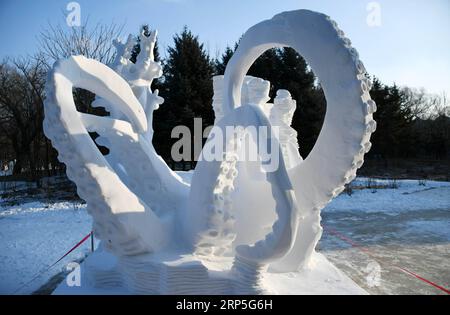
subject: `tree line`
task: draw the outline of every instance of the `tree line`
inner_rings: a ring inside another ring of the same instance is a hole
[[[12,172],[15,176],[25,173],[35,179],[43,174],[50,175],[65,168],[57,161],[57,153],[43,133],[42,126],[46,75],[54,61],[72,55],[81,54],[108,64],[114,59],[113,41],[121,32],[121,26],[99,24],[92,28],[86,24],[80,27],[68,29],[60,26],[50,26],[42,31],[39,37],[41,51],[26,58],[4,59],[0,65],[0,158],[2,170],[9,161],[15,161]],[[166,56],[162,59],[157,44],[154,58],[162,62],[164,71],[163,77],[153,83],[153,89],[158,89],[165,102],[154,114],[154,146],[158,153],[171,165],[170,149],[176,139],[171,139],[171,129],[179,124],[193,128],[194,117],[201,117],[205,128],[214,123],[214,113],[211,105],[213,93],[212,76],[222,74],[237,46],[227,47],[221,56],[211,57],[205,47],[188,28],[184,27],[181,32],[173,37],[173,43],[167,49]],[[425,91],[385,84],[375,77],[371,77],[372,83],[371,95],[378,107],[374,117],[377,122],[377,130],[372,137],[372,149],[368,155],[368,159],[414,158],[449,159],[450,147],[450,109],[445,97],[429,95]],[[297,130],[301,156],[306,157],[311,150],[319,134],[326,110],[326,100],[319,81],[303,58],[291,48],[281,48],[267,50],[251,67],[248,74],[271,81],[270,96],[273,100],[277,89],[287,89],[298,103],[292,125]],[[73,95],[78,111],[101,115],[109,115],[104,109],[90,106],[95,96],[88,91],[76,89]],[[139,51],[138,37],[130,59],[133,63]],[[149,26],[143,26],[146,34],[150,31]],[[106,155],[108,150],[102,150]]]

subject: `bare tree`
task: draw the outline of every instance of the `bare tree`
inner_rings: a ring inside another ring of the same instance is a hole
[[[48,68],[56,61],[74,55],[82,55],[88,58],[94,59],[108,65],[114,60],[115,54],[115,50],[113,44],[113,40],[118,38],[122,31],[123,27],[116,24],[97,24],[91,28],[88,18],[84,23],[84,24],[78,27],[69,27],[61,24],[53,25],[49,24],[47,28],[41,31],[38,40],[41,52],[41,58],[45,60]],[[88,91],[81,89],[74,89],[74,98],[78,111],[89,113],[105,114],[102,109],[94,108],[90,105],[96,96]]]
[[[431,105],[429,101],[429,97],[424,89],[416,89],[405,87],[401,90],[404,97],[403,107],[403,111],[407,113],[407,119],[412,120],[419,118],[425,118],[428,113],[429,113],[431,109]]]
[[[112,44],[113,40],[117,38],[121,35],[123,27],[116,24],[97,24],[91,28],[89,24],[89,18],[81,26],[75,27],[62,26],[61,24],[53,25],[49,24],[47,28],[41,31],[38,39],[39,45],[43,55],[48,59],[50,65],[58,59],[67,58],[72,55],[82,55],[88,58],[95,59],[103,63],[107,64],[111,63],[115,55],[115,51]]]
[[[23,168],[29,169],[33,173],[37,168],[36,164],[40,146],[38,142],[43,135],[42,130],[44,90],[46,70],[43,62],[36,59],[31,60],[22,58],[10,61],[4,60],[0,65],[0,128],[5,140],[9,143],[9,147],[14,153],[16,161],[13,172],[15,174],[19,174]]]
[[[447,101],[445,93],[439,95],[427,93],[425,89],[417,89],[405,87],[401,90],[404,97],[403,105],[402,106],[404,111],[408,114],[408,118],[412,120],[419,118],[420,119],[434,119],[440,116],[450,116],[450,106]]]
[[[81,27],[70,27],[58,25],[50,25],[40,33],[39,39],[40,53],[26,58],[5,59],[0,64],[0,159],[15,159],[13,174],[18,174],[24,171],[30,172],[33,177],[37,178],[36,170],[43,168],[49,171],[49,164],[57,165],[56,153],[51,147],[50,143],[43,133],[42,123],[44,115],[43,110],[45,95],[45,82],[47,71],[56,60],[74,55],[83,55],[107,64],[113,60],[115,52],[112,42],[120,35],[122,28],[114,24],[98,24],[91,28],[87,20]],[[78,89],[73,92],[76,103],[85,111],[93,111],[90,105],[94,96],[90,92]]]
[[[431,114],[429,118],[434,119],[440,117],[450,117],[450,104],[446,95],[444,91],[441,95],[436,95],[432,96],[432,107]]]

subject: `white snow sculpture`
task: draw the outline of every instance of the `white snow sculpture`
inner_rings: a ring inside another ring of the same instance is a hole
[[[376,107],[369,94],[370,82],[354,48],[335,23],[323,14],[305,10],[280,13],[250,28],[243,36],[237,50],[227,66],[224,77],[215,77],[213,105],[216,115],[215,127],[224,130],[226,126],[240,126],[239,137],[224,143],[224,159],[220,161],[199,160],[190,182],[171,170],[154,150],[152,143],[152,113],[164,100],[149,88],[153,79],[161,76],[161,66],[153,59],[153,49],[156,38],[155,31],[148,37],[140,35],[141,51],[135,64],[129,61],[132,37],[124,44],[116,41],[117,57],[111,68],[81,56],[74,56],[57,62],[49,76],[45,113],[44,130],[59,153],[59,159],[66,164],[68,177],[77,184],[79,195],[86,200],[89,212],[94,220],[94,233],[102,242],[102,248],[86,260],[84,273],[95,288],[123,287],[128,293],[162,293],[207,294],[284,292],[281,283],[293,290],[292,281],[297,280],[296,286],[308,285],[308,279],[302,276],[301,270],[313,273],[318,269],[337,274],[314,249],[321,235],[320,210],[350,182],[363,162],[363,156],[370,148],[369,138],[376,125],[371,116]],[[295,131],[289,126],[296,106],[288,91],[279,90],[273,104],[268,103],[269,82],[245,75],[256,58],[269,48],[291,46],[304,57],[320,80],[327,100],[327,110],[323,126],[315,147],[304,161],[299,157]],[[246,126],[264,126],[271,130],[273,124],[282,130],[271,150],[278,147],[279,167],[269,173],[257,162],[237,160]],[[109,118],[80,113],[76,110],[72,95],[72,87],[84,88],[98,95],[93,106],[104,106],[110,113]],[[95,141],[111,150],[107,156],[102,155],[89,135],[92,130],[101,136]],[[295,274],[290,281],[282,277],[285,271]],[[213,140],[211,133],[208,142]]]
[[[299,153],[299,147],[296,130],[291,127],[293,116],[296,109],[296,101],[292,99],[290,93],[286,90],[278,90],[274,101],[274,105],[271,109],[269,118],[272,125],[279,126],[279,139],[286,166],[289,169],[299,164],[302,159]]]
[[[271,108],[273,104],[267,103],[270,99],[269,95],[270,85],[269,81],[258,78],[251,76],[245,76],[242,86],[241,91],[242,95],[243,103],[248,103],[260,106],[266,116],[269,117]],[[218,122],[223,116],[223,101],[224,79],[224,75],[218,75],[213,77],[213,89],[214,87],[213,101],[212,105],[214,110],[215,116],[215,122]]]

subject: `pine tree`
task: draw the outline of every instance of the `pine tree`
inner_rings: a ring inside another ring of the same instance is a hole
[[[234,50],[227,46],[224,53],[221,56],[220,60],[215,60],[215,74],[218,75],[223,75],[225,72],[226,67],[229,61],[234,53]]]
[[[204,48],[203,44],[200,44],[197,36],[195,36],[185,27],[181,33],[174,36],[174,45],[168,48],[168,58],[165,62],[164,67],[164,78],[160,88],[160,94],[165,100],[164,104],[155,112],[154,123],[155,134],[154,143],[159,152],[165,159],[170,160],[170,151],[172,144],[178,139],[171,139],[171,130],[178,125],[182,125],[189,126],[193,135],[193,121],[194,117],[201,117],[203,122],[203,128],[213,124],[214,116],[212,105],[213,88],[212,87],[212,77],[214,70],[213,64]]]
[[[374,118],[377,122],[377,131],[372,135],[371,140],[373,147],[371,151],[371,155],[376,155],[383,158],[395,157],[408,155],[413,147],[413,143],[410,142],[411,122],[406,118],[410,115],[406,112],[410,109],[403,107],[405,96],[395,84],[392,86],[383,85],[377,78],[374,78],[372,88],[370,93],[372,98],[377,103],[377,110],[374,114]]]

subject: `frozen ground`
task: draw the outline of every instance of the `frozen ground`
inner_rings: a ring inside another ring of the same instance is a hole
[[[342,194],[327,207],[322,212],[324,233],[318,249],[331,261],[364,289],[373,294],[437,294],[444,293],[429,285],[402,272],[390,265],[394,264],[404,267],[445,287],[450,288],[450,183],[427,181],[423,187],[417,180],[403,180],[396,183],[385,181],[369,182],[363,178],[355,181],[352,195]],[[12,206],[0,200],[0,294],[11,294],[30,280],[37,273],[56,260],[91,230],[91,219],[85,210],[85,206],[77,202],[53,202],[48,204],[43,201],[28,202]],[[34,292],[62,270],[67,263],[81,259],[90,251],[88,241],[52,269],[22,288],[17,293],[28,294]],[[375,259],[339,238],[345,237],[369,250]],[[377,189],[363,189],[368,183]]]
[[[332,262],[371,294],[445,294],[445,293],[401,271],[392,265],[403,267],[446,288],[450,288],[450,183],[442,182],[426,182],[424,187],[415,180],[397,181],[398,189],[372,189],[354,190],[351,196],[343,193],[322,211],[322,222],[324,233],[318,248]],[[393,182],[380,180],[370,185],[379,186],[395,186]],[[367,186],[367,179],[359,179],[352,185]],[[361,246],[362,250],[351,244]],[[365,254],[365,250],[369,251],[371,255]]]

